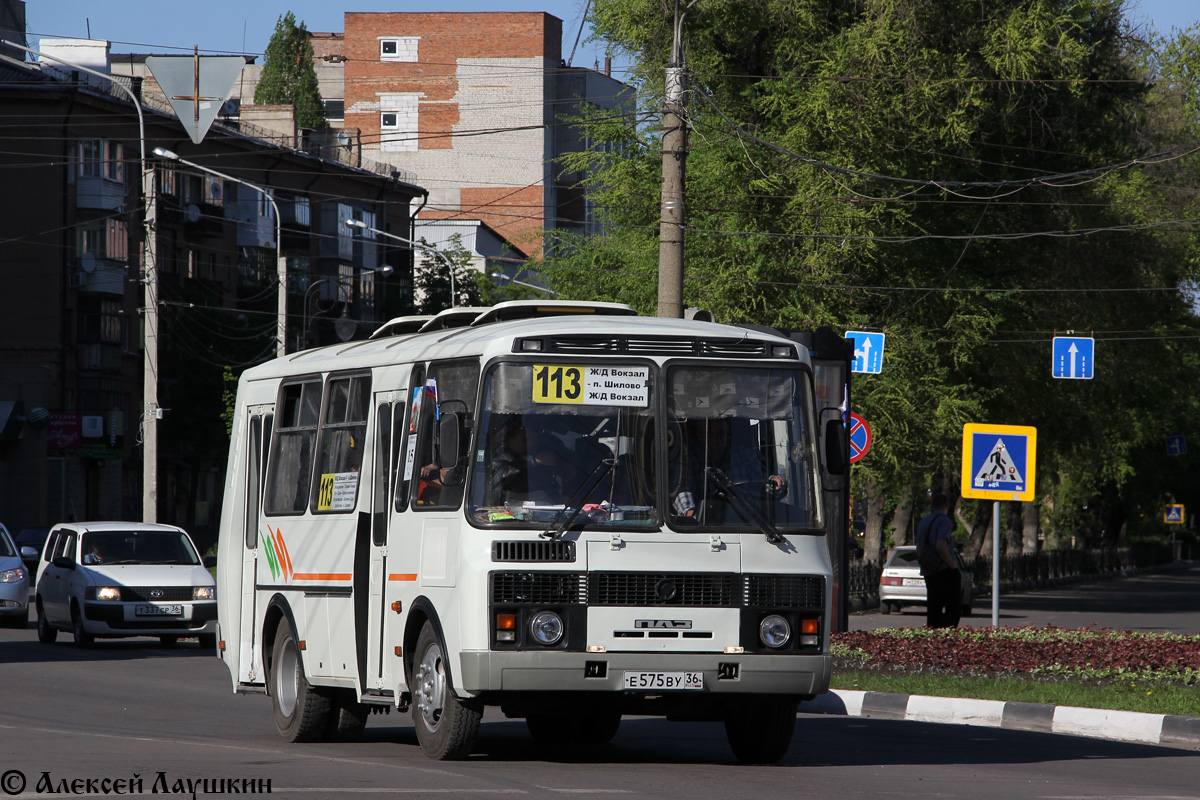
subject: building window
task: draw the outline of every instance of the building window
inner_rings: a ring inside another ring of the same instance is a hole
[[[124,146],[118,142],[99,139],[86,139],[79,142],[77,148],[77,175],[83,177],[103,177],[116,182],[124,183]]]
[[[380,94],[380,150],[391,152],[411,152],[418,150],[418,96],[414,94]]]
[[[353,299],[354,267],[348,264],[338,264],[338,272],[337,301],[343,303],[350,303]]]
[[[108,219],[80,223],[76,230],[76,257],[80,259],[89,254],[94,258],[118,261],[125,261],[128,257],[128,234],[127,225],[124,220]]]
[[[380,60],[386,62],[416,62],[418,58],[418,44],[421,37],[380,37]]]
[[[344,99],[328,100],[323,99],[322,102],[324,109],[324,116],[327,121],[340,121],[344,119],[344,113],[345,103]]]

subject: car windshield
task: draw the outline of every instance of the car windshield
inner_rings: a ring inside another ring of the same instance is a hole
[[[543,527],[633,526],[658,527],[659,517],[656,505],[656,443],[653,411],[654,386],[648,365],[583,365],[504,363],[492,368],[486,378],[471,486],[471,507],[474,520],[481,524],[520,524]]]
[[[812,395],[808,374],[796,368],[772,368],[678,366],[667,371],[668,439],[667,479],[671,500],[669,519],[673,527],[733,530],[761,530],[771,538],[775,530],[820,529],[822,512]]]
[[[83,535],[81,543],[81,561],[85,564],[161,564],[196,565],[200,562],[195,550],[187,536],[179,531],[150,531],[131,530],[127,531],[104,531],[88,532]]]

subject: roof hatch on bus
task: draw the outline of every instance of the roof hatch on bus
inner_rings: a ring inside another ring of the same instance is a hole
[[[632,307],[622,303],[564,300],[551,302],[536,300],[518,300],[504,302],[487,309],[472,322],[472,326],[479,326],[497,322],[525,319],[537,317],[572,315],[617,316],[636,316],[638,312]]]

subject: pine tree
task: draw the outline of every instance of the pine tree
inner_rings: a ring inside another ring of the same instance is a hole
[[[263,69],[255,94],[255,104],[294,105],[296,122],[299,127],[312,128],[325,126],[323,107],[313,62],[313,50],[309,34],[303,22],[297,24],[293,14],[289,12],[279,18],[267,48]]]

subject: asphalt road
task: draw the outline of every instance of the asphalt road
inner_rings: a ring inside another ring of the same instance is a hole
[[[611,745],[550,747],[535,745],[522,723],[488,711],[473,757],[462,762],[434,763],[420,754],[408,714],[373,715],[361,743],[290,745],[277,738],[268,697],[233,695],[225,666],[190,642],[168,650],[151,640],[101,641],[91,650],[75,650],[67,633],[55,645],[41,645],[33,629],[0,631],[0,796],[34,797],[45,773],[55,789],[67,788],[71,796],[84,793],[88,781],[141,778],[143,794],[185,795],[186,780],[269,779],[272,796],[295,798],[565,796],[714,799],[747,798],[969,797],[983,800],[1025,798],[1200,798],[1200,752],[1030,732],[849,717],[799,715],[792,749],[779,767],[745,767],[734,762],[721,725],[627,718]],[[1075,614],[1092,617],[1108,602],[1116,619],[1142,620],[1138,626],[1088,618],[1107,627],[1160,628],[1166,613],[1173,628],[1196,613],[1198,574],[1192,569],[1025,596],[1024,609],[1005,619],[1071,624]],[[1136,610],[1144,602],[1178,602],[1179,608]],[[919,625],[917,614],[879,619]]]
[[[999,595],[999,625],[1009,627],[1054,625],[1063,628],[1098,627],[1102,628],[1195,635],[1200,633],[1200,563],[1183,563],[1127,576],[1040,590]],[[923,626],[925,622],[925,606],[918,605],[885,615],[876,610],[854,614],[850,617],[850,630]],[[963,618],[959,625],[969,627],[987,627],[991,625],[991,597],[975,599],[972,616]]]

